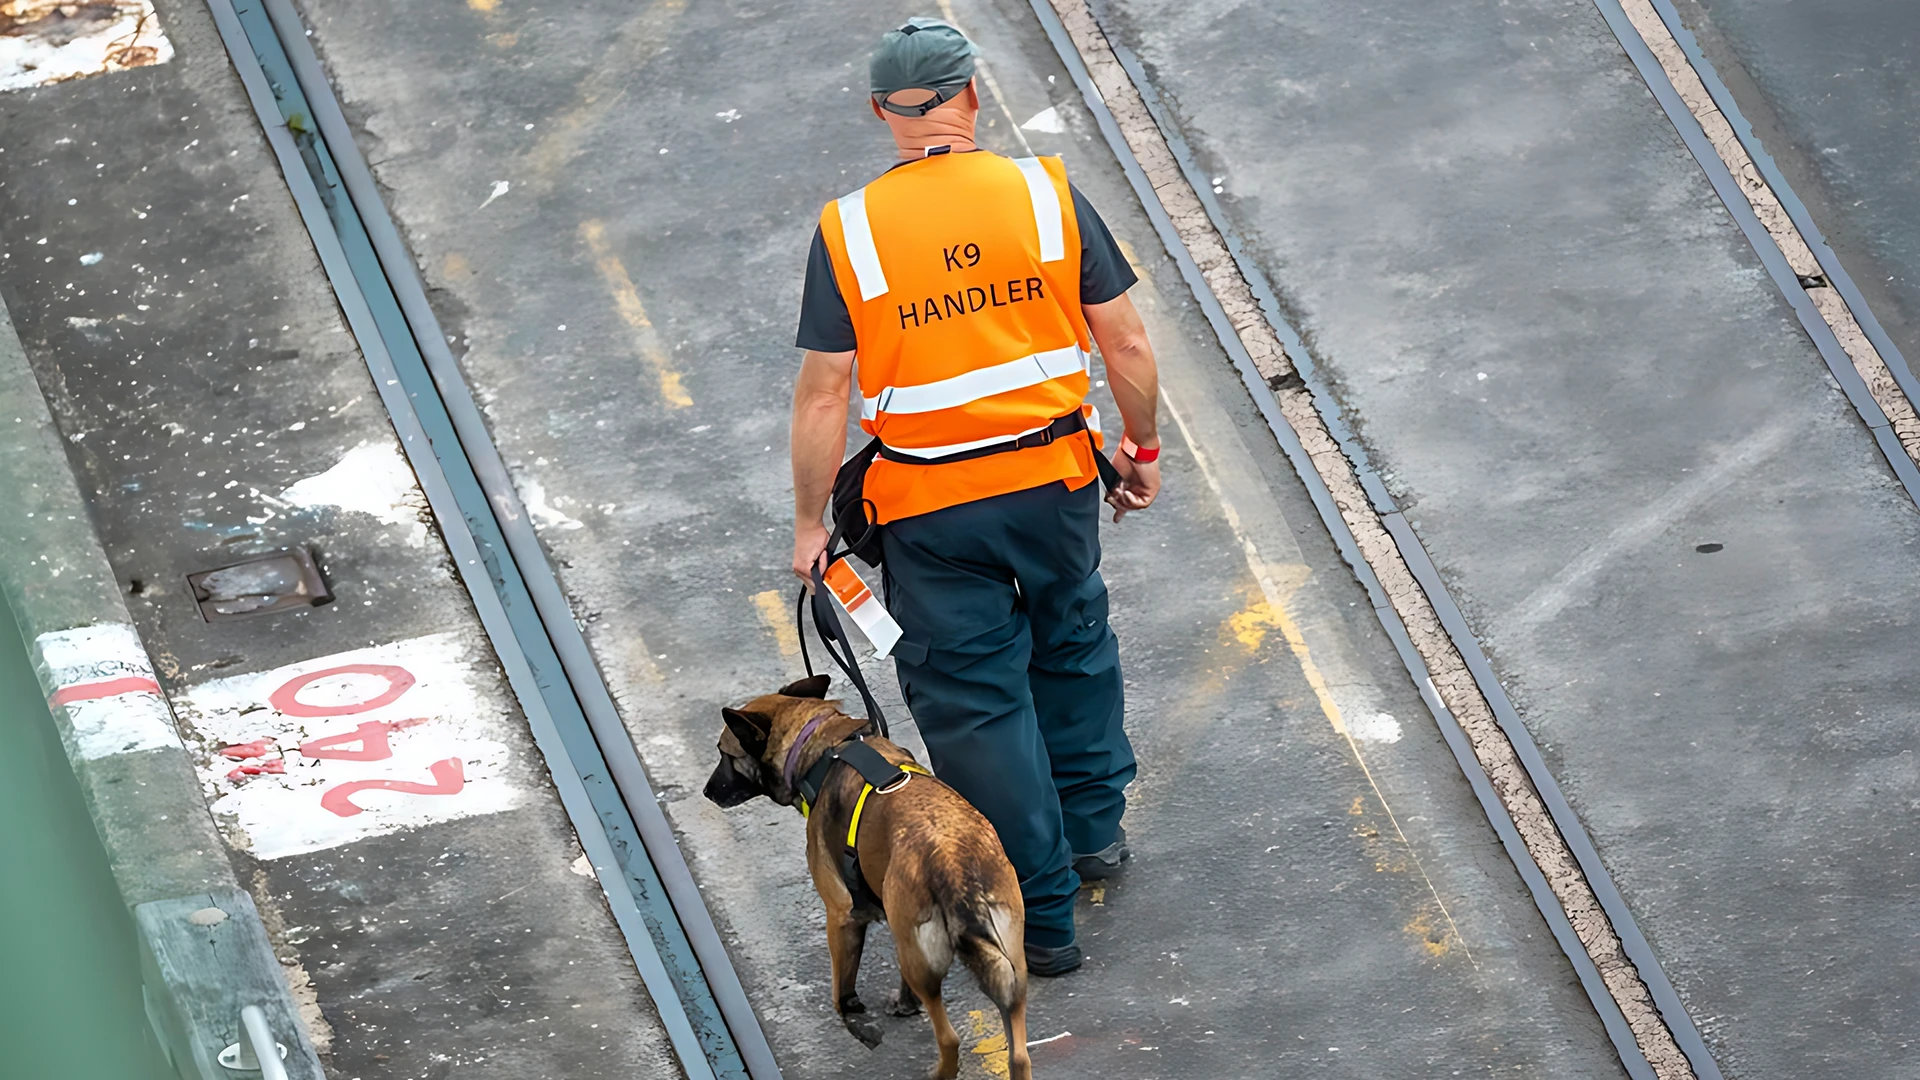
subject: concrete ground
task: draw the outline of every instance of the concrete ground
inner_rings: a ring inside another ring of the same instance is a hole
[[[802,866],[800,819],[765,803],[722,812],[701,798],[720,708],[795,676],[786,432],[800,272],[817,209],[885,168],[892,149],[861,101],[869,43],[906,15],[939,9],[979,39],[987,57],[983,142],[1001,153],[1058,153],[1143,271],[1135,294],[1162,355],[1169,453],[1162,504],[1103,532],[1142,768],[1127,822],[1136,860],[1127,879],[1082,894],[1083,972],[1035,985],[1034,1060],[1045,1074],[1618,1077],[1620,1062],[1378,625],[1022,0],[814,4],[803,13],[672,1],[308,3],[301,7],[376,172],[789,1077],[916,1076],[933,1051],[923,1020],[891,1021],[878,1051],[861,1049],[831,1015],[821,913]],[[1919,1020],[1911,964],[1915,773],[1916,510],[1598,13],[1588,2],[1106,0],[1106,29],[1139,56],[1475,629],[1727,1075],[1905,1077]],[[544,774],[203,6],[159,0],[174,57],[155,66],[0,94],[0,283],[243,877],[254,890],[336,1076],[671,1076],[678,1070]],[[1802,5],[1684,4],[1713,59],[1901,348],[1917,356],[1910,15],[1899,4],[1858,0],[1803,22]],[[297,544],[317,553],[338,599],[327,607],[236,622],[202,622],[184,575]],[[967,1076],[1003,1071],[1004,1034],[976,991],[954,980]],[[890,985],[891,951],[877,941],[861,986],[873,1001]],[[904,718],[887,664],[872,664],[883,698]]]
[[[594,879],[569,871],[579,849],[431,522],[262,135],[203,4],[161,2],[158,13],[177,53],[168,63],[0,95],[0,289],[51,406],[137,626],[195,754],[243,883],[252,889],[298,997],[318,1005],[312,1025],[336,1077],[674,1077],[679,1071]],[[337,598],[330,606],[221,624],[202,622],[185,575],[296,544],[315,551]],[[384,688],[364,675],[323,672],[356,661],[403,669],[414,684],[387,708],[358,706]],[[460,758],[464,789],[448,796],[391,794],[386,783],[425,783],[429,761]],[[294,712],[269,706],[274,690],[297,678]],[[374,740],[322,741],[368,725]]]
[[[1146,61],[1226,205],[1471,621],[1727,1075],[1910,1077],[1918,985],[1908,960],[1920,829],[1902,808],[1920,795],[1915,767],[1920,518],[1777,291],[1600,17],[1585,0],[1267,4],[1114,0],[1107,28]],[[1852,16],[1788,5],[1712,3],[1713,20],[1770,28],[1760,85],[1784,87],[1786,127],[1807,147],[1842,149],[1818,174],[1847,206],[1830,230],[1879,262],[1884,296],[1898,296],[1911,171],[1900,164],[1909,53],[1891,56],[1912,18],[1892,5],[1852,5]],[[1868,77],[1835,91],[1828,70],[1870,38]],[[1801,18],[1829,33],[1824,44],[1788,39]]]
[[[683,840],[789,1076],[916,1076],[932,1052],[923,1021],[892,1021],[879,1051],[862,1050],[831,1015],[819,907],[804,874],[799,817],[765,803],[724,813],[697,796],[713,761],[719,706],[771,688],[800,670],[791,636],[786,428],[801,264],[818,207],[884,168],[891,148],[860,100],[869,42],[916,7],[848,4],[807,13],[597,0],[565,8],[317,3],[303,9],[436,302]],[[1361,1077],[1620,1075],[1619,1062],[1368,607],[1185,291],[1025,5],[1004,2],[954,4],[953,16],[984,43],[992,70],[985,140],[1003,152],[1058,152],[1147,272],[1137,293],[1163,354],[1170,407],[1169,491],[1159,508],[1104,531],[1143,767],[1128,824],[1137,856],[1130,880],[1087,895],[1080,925],[1091,959],[1081,974],[1035,985],[1035,1064],[1050,1072],[1243,1077],[1297,1071]],[[988,1075],[1004,1039],[977,993],[955,980],[969,1075]],[[872,1000],[888,987],[889,949],[877,944],[863,985]],[[1321,700],[1284,636],[1299,626],[1312,670],[1333,689]]]
[[[1899,0],[1847,0],[1815,6],[1739,0],[1684,0],[1679,9],[1766,147],[1810,211],[1909,364],[1920,356],[1920,9]]]

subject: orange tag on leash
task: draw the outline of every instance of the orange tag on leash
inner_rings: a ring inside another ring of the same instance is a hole
[[[843,558],[832,563],[823,576],[829,592],[843,612],[857,625],[873,646],[877,657],[886,657],[902,635],[901,629],[861,578]]]

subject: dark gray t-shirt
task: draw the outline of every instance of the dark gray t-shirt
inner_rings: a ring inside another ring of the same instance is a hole
[[[816,227],[808,260],[796,345],[803,349],[836,353],[856,350],[856,340],[850,314],[835,279],[832,264],[821,231]],[[1102,304],[1116,298],[1137,282],[1137,278],[1106,225],[1078,189],[1069,185],[1081,240],[1081,304]]]

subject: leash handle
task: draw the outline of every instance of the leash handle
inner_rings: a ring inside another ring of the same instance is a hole
[[[839,619],[817,561],[811,570],[813,585],[811,597],[813,620],[825,651],[858,691],[867,710],[869,719],[883,737],[890,738],[890,731],[883,711],[871,691],[859,667],[853,645]],[[808,589],[803,585],[796,601],[796,624],[805,666],[809,677],[815,674],[807,646],[803,614],[809,598]],[[841,556],[833,555],[835,544],[843,538],[843,530],[836,524],[827,544],[826,555],[829,562]]]
[[[1099,448],[1094,448],[1092,452],[1099,478],[1107,493],[1112,494],[1123,482],[1122,478],[1110,459]]]

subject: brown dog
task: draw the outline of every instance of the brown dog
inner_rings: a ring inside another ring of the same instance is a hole
[[[1011,1080],[1031,1077],[1026,1034],[1027,973],[1024,951],[1024,910],[1017,878],[989,822],[958,793],[926,774],[861,795],[867,785],[854,764],[832,763],[809,810],[807,864],[825,906],[835,1005],[849,1031],[871,1048],[882,1035],[856,994],[856,976],[869,923],[884,918],[894,939],[903,984],[888,1003],[888,1013],[905,1017],[924,1006],[934,1027],[940,1058],[929,1076],[949,1080],[958,1074],[959,1037],[946,1015],[940,988],[954,958],[962,960],[1000,1011],[1007,1037]],[[762,794],[783,805],[796,805],[807,774],[837,746],[844,750],[868,725],[824,699],[829,678],[820,674],[723,712],[726,725],[718,744],[722,756],[704,791],[719,806],[732,808]],[[890,767],[912,764],[912,755],[877,735],[864,740]],[[866,889],[850,886],[841,860],[858,803],[859,815],[852,872],[863,876]]]

